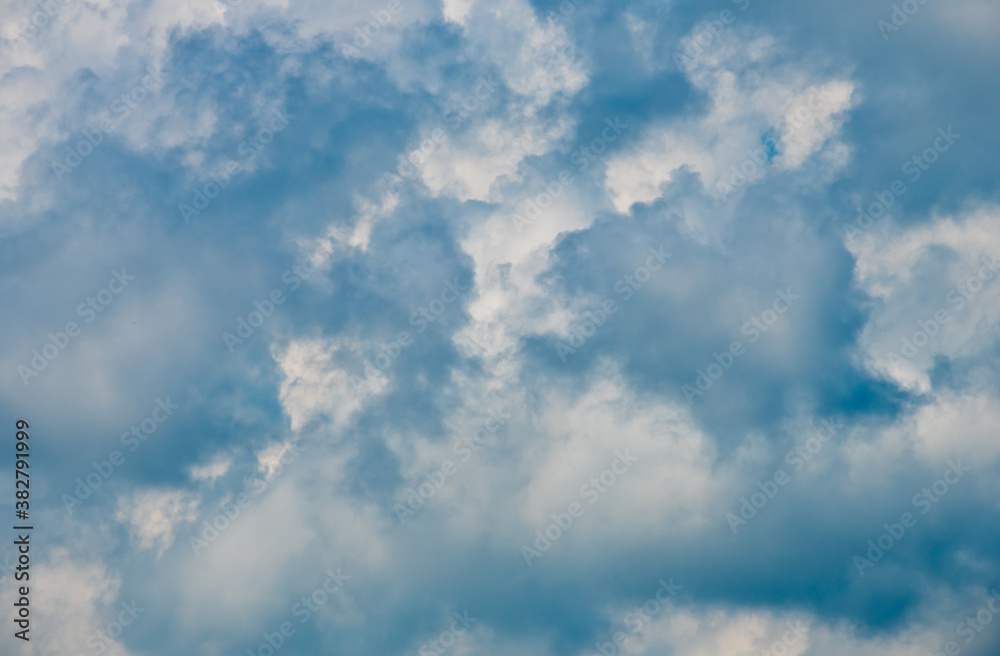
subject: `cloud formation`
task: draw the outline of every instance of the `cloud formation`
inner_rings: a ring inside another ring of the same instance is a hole
[[[518,0],[331,1],[6,0],[0,25],[0,283],[9,311],[0,316],[0,405],[32,424],[32,642],[0,641],[31,654],[386,654],[788,656],[995,654],[1000,643],[991,602],[1000,583],[997,519],[1000,247],[996,159],[1000,13],[984,1],[837,2]],[[17,551],[0,547],[4,607],[14,608]],[[13,513],[13,478],[2,481]]]

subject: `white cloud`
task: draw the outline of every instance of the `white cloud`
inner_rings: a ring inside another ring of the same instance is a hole
[[[829,625],[816,618],[798,613],[787,613],[725,609],[720,607],[669,608],[636,632],[626,632],[630,640],[623,651],[628,654],[651,655],[668,651],[689,656],[757,656],[763,654],[843,656],[926,656],[926,645],[936,643],[945,632],[941,629],[932,629],[919,625],[911,625],[891,634],[870,637],[858,635],[849,624]],[[625,614],[624,609],[615,620]]]
[[[1000,455],[1000,442],[996,438],[996,427],[1000,418],[1000,402],[986,391],[962,396],[945,395],[919,410],[914,418],[913,439],[915,452],[928,463],[938,467],[951,458],[962,457],[979,467],[990,466]]]
[[[631,149],[615,154],[608,161],[606,186],[618,212],[626,212],[633,203],[650,203],[661,197],[661,186],[672,181],[681,167],[698,174],[711,196],[727,195],[725,185],[738,188],[744,184],[734,171],[755,183],[763,178],[769,165],[765,139],[771,131],[777,131],[777,151],[774,164],[784,169],[800,169],[809,157],[836,138],[852,100],[855,83],[842,79],[820,79],[803,63],[787,63],[788,54],[770,35],[754,35],[744,30],[724,31],[717,42],[688,64],[685,70],[693,85],[709,97],[709,112],[701,117],[676,119],[646,128],[641,140]],[[834,144],[835,156],[824,161],[821,166],[839,168],[846,163],[846,150]]]
[[[224,454],[220,454],[209,462],[202,465],[192,465],[188,470],[191,478],[195,481],[207,481],[211,482],[227,473],[233,462],[232,457]]]
[[[477,94],[476,109],[462,119],[470,128],[462,133],[444,126],[447,139],[440,148],[418,166],[422,180],[435,195],[451,195],[463,200],[495,201],[499,198],[493,184],[506,177],[517,177],[519,164],[527,157],[547,153],[570,133],[571,126],[565,121],[553,122],[539,115],[542,109],[568,100],[584,87],[588,80],[586,68],[575,54],[564,26],[541,19],[525,0],[505,0],[499,4],[481,2],[463,7],[463,30],[469,43],[476,45],[471,55],[482,62],[485,70],[498,69],[500,77],[485,90],[478,84],[466,91]],[[501,83],[512,93],[506,104],[498,104],[503,91],[496,88]],[[493,80],[492,73],[484,79]]]
[[[127,525],[139,548],[144,549],[156,549],[158,558],[173,544],[175,529],[182,523],[192,521],[197,518],[199,499],[189,493],[173,490],[147,490],[119,496],[116,520]]]
[[[107,630],[110,623],[116,621],[122,609],[117,601],[121,582],[118,576],[99,561],[73,559],[67,549],[59,548],[52,551],[44,562],[38,559],[42,552],[33,552],[29,583],[31,618],[30,641],[24,644],[12,636],[13,628],[2,638],[7,646],[18,642],[17,649],[11,647],[9,653],[21,652],[35,656],[60,656],[88,653],[98,644],[103,644],[102,653],[108,656],[127,656],[131,653],[123,644],[125,636],[121,633],[114,639],[108,637]],[[16,599],[17,588],[11,584],[4,586],[0,594],[4,607],[10,609]],[[145,607],[145,600],[137,600],[137,609]],[[144,619],[141,614],[133,620],[141,623]],[[98,631],[104,631],[105,638],[99,638]],[[113,632],[118,632],[118,627],[112,627]]]
[[[360,353],[360,344],[307,338],[292,341],[285,349],[274,348],[273,355],[283,374],[280,390],[280,398],[285,412],[291,420],[292,431],[298,430],[315,418],[325,418],[331,421],[335,428],[342,428],[363,405],[364,401],[369,395],[381,393],[388,383],[387,375],[373,366],[368,369],[368,377],[361,371],[354,384],[350,374],[335,363],[334,356],[342,348],[356,355]],[[364,381],[361,385],[355,384]]]
[[[885,217],[859,237],[849,239],[847,245],[856,259],[855,277],[860,287],[877,300],[860,340],[868,365],[875,371],[892,378],[905,387],[925,392],[930,390],[929,372],[936,356],[969,357],[991,348],[1000,316],[1000,285],[989,265],[1000,253],[1000,213],[996,208],[982,207],[957,216],[939,217],[933,223],[902,227]]]

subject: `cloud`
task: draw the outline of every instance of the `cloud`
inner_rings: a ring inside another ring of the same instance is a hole
[[[800,169],[808,158],[837,136],[856,84],[848,79],[824,79],[801,64],[787,61],[788,52],[769,35],[754,33],[747,28],[724,32],[705,50],[690,37],[682,43],[682,53],[697,45],[695,56],[683,68],[692,85],[707,97],[708,111],[702,116],[687,116],[647,128],[648,133],[633,150],[614,156],[607,165],[607,188],[619,212],[625,212],[635,203],[651,203],[661,197],[661,186],[673,182],[676,172],[683,168],[699,176],[702,186],[714,196],[728,196],[733,188],[760,181],[771,165],[788,170]],[[834,143],[828,147],[839,151],[832,160],[824,163],[824,168],[842,168],[847,162],[847,151]]]
[[[197,516],[198,499],[179,491],[150,490],[119,498],[116,519],[128,526],[140,549],[155,549],[159,558],[173,543],[177,524],[193,521]]]
[[[31,39],[15,38],[38,4],[11,2],[0,24],[0,282],[10,311],[0,316],[0,405],[32,423],[32,517],[46,536],[32,544],[32,599],[40,653],[77,654],[133,600],[146,609],[133,626],[107,642],[105,653],[240,654],[282,634],[285,654],[607,654],[619,631],[628,639],[617,653],[750,655],[831,656],[874,653],[915,656],[960,640],[956,626],[982,609],[998,576],[995,425],[1000,409],[994,258],[999,255],[995,169],[997,44],[986,37],[996,12],[978,0],[924,5],[885,41],[876,23],[893,9],[855,0],[832,4],[733,2],[714,9],[693,2],[363,1],[123,2],[64,2]],[[82,507],[67,515],[61,499],[117,449],[126,459]],[[852,562],[907,512],[918,519],[861,576]],[[958,461],[973,468],[925,513],[913,502]],[[338,567],[352,578],[320,608],[311,595]],[[986,627],[961,649],[971,656],[995,654],[998,634]],[[670,576],[684,586],[667,606],[649,601]],[[136,277],[122,293],[103,290],[122,268]],[[133,452],[129,436],[151,420],[156,429]],[[170,421],[151,415],[169,397]]]

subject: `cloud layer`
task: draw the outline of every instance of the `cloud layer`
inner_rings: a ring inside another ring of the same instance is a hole
[[[992,617],[1000,610],[998,544],[1000,212],[996,162],[1000,11],[988,2],[672,2],[572,0],[229,1],[5,0],[0,25],[0,283],[9,311],[0,316],[0,401],[7,416],[32,422],[33,641],[1,638],[11,649],[41,655],[391,654],[777,656],[995,654],[1000,642]],[[0,547],[3,604],[13,605],[15,549]]]

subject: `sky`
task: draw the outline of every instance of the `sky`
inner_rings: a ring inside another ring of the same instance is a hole
[[[4,422],[0,507],[15,523],[17,419],[30,437],[30,580],[17,579],[17,530],[0,542],[1,654],[147,656],[467,656],[995,656],[1000,650],[1000,299],[999,86],[1000,4],[986,0],[713,0],[374,0],[0,0],[0,413]],[[15,637],[17,600],[30,597],[30,641]]]

